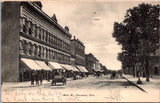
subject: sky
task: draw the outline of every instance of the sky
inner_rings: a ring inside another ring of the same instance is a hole
[[[124,18],[127,9],[134,7],[141,3],[142,2],[127,2],[121,1],[117,2],[115,1],[97,0],[84,0],[86,1],[80,0],[51,0],[42,0],[41,2],[43,6],[42,9],[45,13],[51,17],[55,12],[59,24],[63,27],[67,26],[69,27],[69,31],[72,35],[72,37],[75,36],[84,43],[85,47],[85,52],[86,54],[91,53],[99,60],[99,62],[106,66],[109,69],[113,70],[117,70],[121,69],[121,62],[117,60],[117,56],[120,51],[121,53],[121,46],[117,44],[117,43],[113,37],[112,37],[114,22],[122,22]],[[159,4],[156,1],[155,4]]]

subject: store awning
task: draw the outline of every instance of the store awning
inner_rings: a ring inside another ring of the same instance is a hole
[[[49,62],[48,65],[50,68],[55,69],[63,69],[63,68],[59,63],[55,62]]]
[[[72,67],[69,65],[65,64],[61,64],[61,66],[67,70],[70,70],[68,71],[72,70],[73,72],[73,67]]]
[[[42,69],[46,70],[50,70],[52,69],[48,66],[47,66],[45,62],[36,60],[35,61]]]
[[[85,72],[80,66],[75,66],[80,70],[78,71]]]
[[[77,72],[81,71],[79,70],[74,66],[72,66],[74,71],[79,71]]]
[[[21,59],[30,69],[37,70],[42,70],[42,69],[35,61],[31,59],[21,58]]]
[[[80,66],[80,67],[84,72],[88,72],[88,71],[84,66]]]

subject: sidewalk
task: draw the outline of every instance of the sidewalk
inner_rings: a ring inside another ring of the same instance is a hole
[[[143,84],[137,84],[137,82],[138,78],[136,77],[131,76],[133,75],[125,75],[124,73],[123,77],[127,78],[127,79],[136,85],[143,89],[148,93],[157,92],[159,95],[160,91],[159,89],[160,85],[160,76],[153,76],[153,78],[150,78],[150,82],[146,82],[146,78],[140,77],[140,81],[141,80]]]

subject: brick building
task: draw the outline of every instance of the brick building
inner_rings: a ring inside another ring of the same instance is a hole
[[[72,64],[76,66],[77,68],[78,66],[80,70],[86,72],[88,72],[85,67],[85,47],[83,43],[78,39],[75,38],[75,35],[73,39],[71,39],[71,47],[70,45],[71,49],[71,60]]]
[[[47,68],[45,64],[48,64],[49,62],[53,62],[65,64],[70,64],[70,43],[71,35],[69,32],[68,26],[64,28],[58,24],[55,14],[54,13],[53,17],[49,17],[49,16],[41,10],[42,6],[41,2],[3,2],[2,5],[2,59],[2,71],[1,69],[2,75],[2,81],[18,81],[22,78],[26,79],[24,78],[26,77],[21,77],[20,74],[25,74],[28,68],[23,65],[27,62],[29,66],[29,61],[35,62],[35,60],[40,61],[43,65],[43,62],[46,68]],[[84,59],[83,56],[84,51],[84,47],[85,46],[81,45],[82,51],[79,53],[76,48],[76,53],[78,52],[80,59],[84,60]],[[78,58],[75,63],[79,63],[83,65],[84,61],[81,63]],[[33,65],[30,65],[32,69],[32,66],[34,69]],[[37,69],[38,69],[38,65],[37,68],[35,67]]]

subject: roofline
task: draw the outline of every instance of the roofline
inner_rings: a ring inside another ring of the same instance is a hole
[[[55,21],[51,19],[52,18],[48,16],[45,12],[38,8],[39,7],[34,6],[34,4],[29,1],[29,2],[22,1],[25,3],[29,4],[29,6],[30,6],[36,10],[37,12],[38,10],[38,14],[39,13],[45,17],[48,21],[55,25],[60,29],[66,34],[70,37],[73,37],[71,36],[73,35],[68,32],[60,25]]]

